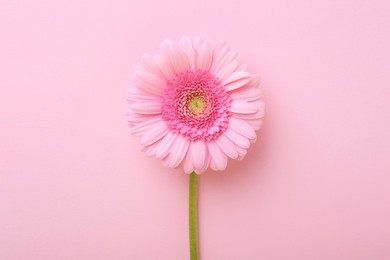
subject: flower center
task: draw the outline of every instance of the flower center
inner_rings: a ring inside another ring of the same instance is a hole
[[[203,111],[205,105],[202,97],[198,96],[194,96],[189,102],[189,107],[193,112],[198,113],[202,112],[202,109]]]
[[[218,78],[211,74],[208,70],[192,69],[176,75],[175,77],[168,81],[162,96],[162,118],[166,121],[170,131],[181,134],[191,141],[199,140],[210,140],[214,139],[222,133],[227,127],[228,118],[229,114],[228,109],[230,105],[231,99]]]

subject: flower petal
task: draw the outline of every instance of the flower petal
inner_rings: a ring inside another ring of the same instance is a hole
[[[170,167],[174,168],[178,166],[180,164],[187,153],[189,149],[189,145],[190,143],[186,138],[181,135],[176,135],[176,138],[172,146],[172,148],[169,155],[169,160],[168,167]]]
[[[263,121],[264,120],[258,119],[249,119],[245,121],[252,126],[254,130],[259,130],[261,128]]]
[[[140,88],[140,89],[149,93],[154,94],[160,95],[162,92],[162,90],[165,86],[165,82],[160,78],[154,75],[143,70],[139,70],[134,72],[135,77],[136,81],[136,86]]]
[[[157,147],[161,140],[158,141],[148,146],[144,147],[143,148],[143,149],[146,153],[147,156],[150,157],[154,156],[157,150]]]
[[[132,102],[141,101],[145,101],[154,100],[156,101],[162,99],[156,95],[151,95],[143,92],[139,92],[137,88],[134,88],[128,91],[127,100],[132,103]],[[138,91],[133,91],[136,90]]]
[[[193,162],[192,155],[191,156],[191,151],[189,148],[183,160],[183,164],[184,172],[188,174],[189,174],[196,170],[195,169]]]
[[[153,57],[147,54],[143,54],[141,59],[141,63],[145,69],[154,74],[158,76],[162,79],[165,80],[166,78],[164,74],[160,71],[153,58]]]
[[[232,99],[239,99],[247,101],[251,101],[256,100],[261,98],[262,93],[260,89],[252,87],[242,87],[244,88],[240,88],[235,91],[232,91],[229,93]]]
[[[145,101],[135,102],[130,106],[133,111],[137,113],[144,114],[160,114],[161,112],[161,101],[148,100],[150,101]]]
[[[213,72],[217,74],[225,65],[233,61],[237,61],[238,55],[238,51],[234,50],[231,50],[221,56],[217,66],[216,64],[214,68],[213,67]]]
[[[161,159],[168,155],[171,150],[172,145],[176,139],[177,138],[176,134],[169,132],[168,132],[166,136],[163,138],[161,140],[158,145],[157,150],[155,156],[157,159]]]
[[[225,86],[226,91],[231,91],[235,89],[239,88],[243,86],[251,80],[250,73],[249,73],[245,71],[236,71],[238,72],[233,72],[227,79],[222,82],[223,86],[224,84]]]
[[[211,141],[207,143],[208,150],[210,154],[211,158],[210,166],[211,166],[213,170],[219,170],[221,171],[225,169],[227,165],[227,157],[226,155],[219,147],[215,142],[216,141]]]
[[[247,68],[247,64],[244,64],[240,65],[237,69],[237,71],[245,71]]]
[[[204,42],[209,40],[207,36],[205,35],[199,35],[195,37],[193,41],[193,45],[195,50],[199,53],[202,45]]]
[[[195,53],[192,44],[191,40],[188,36],[184,36],[180,39],[179,46],[184,52],[186,54],[191,68],[195,63]]]
[[[206,41],[203,42],[198,53],[197,60],[197,68],[208,70],[210,67],[212,60],[212,51],[210,43],[207,39]]]
[[[137,81],[139,82],[135,82],[136,87],[141,90],[141,91],[146,92],[149,94],[154,94],[152,95],[159,96],[161,94],[160,87],[157,86],[153,84],[148,83],[141,81]]]
[[[148,115],[140,114],[136,113],[129,108],[128,112],[126,113],[126,117],[128,121],[130,127],[132,128],[141,124],[148,121],[148,120],[152,120],[156,119],[157,120],[161,120],[161,115]]]
[[[230,128],[227,128],[224,133],[226,136],[238,146],[244,149],[248,149],[250,145],[250,143],[248,139]]]
[[[238,62],[237,61],[233,61],[229,63],[220,70],[216,76],[223,82],[225,80],[233,73],[236,68],[238,64]]]
[[[155,127],[154,125],[157,123],[161,122],[161,116],[157,116],[147,120],[145,118],[143,122],[138,124],[133,127],[131,133],[136,136],[143,133],[151,128]]]
[[[169,79],[173,78],[176,74],[175,70],[174,69],[168,60],[164,57],[160,55],[156,55],[154,58],[156,64],[160,70],[165,76],[168,80]]]
[[[202,169],[206,159],[206,146],[203,140],[197,140],[197,141],[191,142],[190,146],[193,163],[197,172],[199,173],[199,170]]]
[[[206,151],[205,160],[203,167],[200,169],[198,169],[198,173],[202,173],[206,171],[209,167],[211,161],[211,157],[206,144],[205,142],[206,147]]]
[[[214,48],[213,53],[213,57],[212,64],[210,70],[215,74],[217,74],[219,71],[221,64],[220,64],[222,60],[230,50],[228,44],[224,42],[221,42]]]
[[[185,71],[190,68],[190,65],[185,53],[179,48],[175,46],[172,46],[170,50],[170,55],[172,64],[177,74],[178,73]]]
[[[239,100],[233,100],[231,103],[230,107],[227,109],[230,111],[236,113],[248,114],[255,113],[257,112],[259,108],[256,105],[249,102],[247,102]]]
[[[264,110],[259,110],[258,112],[249,114],[234,113],[234,117],[241,119],[248,120],[253,120],[260,119],[264,117]]]
[[[141,139],[141,145],[145,147],[159,140],[163,137],[168,133],[168,129],[166,124],[165,123],[165,122],[160,121],[160,122],[155,124],[154,127],[149,129]]]
[[[216,143],[223,152],[228,156],[233,159],[237,159],[238,157],[238,153],[235,144],[223,134],[221,134],[215,141]]]
[[[242,79],[232,82],[226,85],[225,86],[226,91],[231,91],[239,88],[245,86],[245,84],[247,84],[250,80],[250,78],[242,78]]]
[[[171,40],[167,39],[165,39],[160,45],[160,51],[161,55],[168,59],[170,58],[170,49],[174,44]]]
[[[256,139],[256,134],[254,130],[248,123],[241,119],[236,118],[231,116],[229,119],[229,127],[233,128],[231,129],[233,130],[247,138],[252,142],[254,142]]]
[[[245,156],[247,153],[247,149],[242,148],[238,146],[237,145],[237,149],[239,156],[237,159],[238,160],[242,160]]]

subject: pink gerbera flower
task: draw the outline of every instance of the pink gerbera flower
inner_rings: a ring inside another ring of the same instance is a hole
[[[135,67],[134,78],[135,85],[129,89],[128,98],[130,105],[128,116],[128,121],[134,135],[141,137],[141,145],[148,155],[162,160],[165,166],[174,167],[182,165],[186,173],[196,172],[201,173],[210,168],[214,170],[225,170],[227,163],[227,157],[234,159],[243,159],[251,143],[256,140],[255,130],[260,128],[264,111],[264,104],[261,99],[261,92],[258,87],[260,79],[246,71],[246,65],[238,65],[238,54],[236,50],[231,50],[227,44],[222,42],[213,47],[207,37],[199,36],[191,40],[188,36],[183,36],[177,45],[167,39],[160,45],[160,54],[155,56],[143,55],[141,65]]]

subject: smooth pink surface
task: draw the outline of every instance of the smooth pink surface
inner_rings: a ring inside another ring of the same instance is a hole
[[[262,73],[267,113],[259,140],[249,151],[243,162],[230,162],[225,173],[207,173],[200,176],[200,243],[202,260],[313,260],[390,260],[390,50],[390,1],[377,1],[293,1],[287,0],[265,1],[184,1],[180,0],[158,1],[91,0],[85,1],[18,1],[4,0],[0,5],[0,260],[25,260],[188,259],[187,202],[188,176],[177,170],[162,168],[160,161],[147,158],[138,148],[138,140],[130,136],[125,116],[126,105],[125,98],[132,70],[143,52],[155,53],[161,40],[167,37],[177,40],[182,34],[196,35],[204,32],[215,40],[224,39],[241,52],[241,61],[249,64],[248,71]]]

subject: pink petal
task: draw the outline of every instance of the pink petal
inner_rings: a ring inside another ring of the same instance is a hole
[[[156,124],[155,123],[154,127],[149,129],[141,139],[141,145],[145,147],[159,140],[163,137],[168,133],[168,129],[165,123],[166,122],[160,122]]]
[[[238,146],[237,145],[237,150],[239,155],[238,160],[242,160],[245,156],[247,152],[247,150],[242,148]]]
[[[265,110],[265,105],[264,101],[260,100],[253,100],[255,101],[251,101],[250,103],[255,105],[257,106],[259,110]]]
[[[245,71],[237,71],[233,73],[227,78],[227,79],[222,82],[222,84],[226,85],[230,83],[241,79],[250,77],[250,73]]]
[[[174,68],[177,74],[178,73],[183,72],[190,68],[190,65],[188,60],[185,54],[182,50],[175,46],[173,46],[170,51],[171,61]]]
[[[237,61],[233,61],[229,63],[220,70],[216,76],[222,81],[226,80],[234,71],[236,68],[238,63]]]
[[[150,100],[148,101],[134,102],[130,107],[134,112],[142,114],[160,114],[161,112],[161,101],[158,101]]]
[[[136,78],[136,86],[145,91],[154,94],[160,95],[162,92],[162,90],[165,86],[165,81],[164,81],[160,78],[159,77],[147,72],[143,70],[139,70],[134,72],[134,74]]]
[[[189,174],[193,172],[195,170],[191,153],[191,151],[189,148],[183,160],[183,168],[185,173]]]
[[[237,69],[237,71],[245,71],[247,68],[247,64],[244,64],[240,65]]]
[[[144,149],[146,153],[147,156],[150,157],[154,156],[157,150],[157,147],[159,143],[162,140],[158,141],[148,146],[144,147]]]
[[[169,59],[170,55],[170,49],[174,44],[171,40],[167,39],[165,39],[160,45],[160,51],[161,55],[168,59]]]
[[[242,79],[234,81],[225,85],[226,92],[227,90],[228,92],[233,90],[238,89],[242,87],[246,86],[246,85],[250,80],[250,78],[242,78]]]
[[[221,57],[217,65],[213,68],[213,72],[217,74],[225,65],[233,61],[237,61],[238,53],[236,50],[231,50],[233,51],[229,51]]]
[[[176,167],[180,164],[187,153],[189,149],[189,145],[190,143],[186,138],[181,135],[176,135],[176,138],[172,146],[169,157],[170,157],[169,167],[175,168]]]
[[[155,155],[157,159],[161,159],[168,155],[171,150],[172,145],[174,142],[176,138],[176,134],[169,132],[168,132],[166,136],[163,138],[161,140],[158,144],[157,150]]]
[[[209,166],[210,164],[210,168],[215,171],[218,171],[218,167],[216,165],[213,160],[211,160]]]
[[[241,99],[247,101],[251,101],[256,100],[261,98],[262,93],[260,89],[249,86],[251,87],[243,87],[236,90],[232,91],[229,93],[233,100],[234,99]]]
[[[197,60],[197,68],[208,70],[210,67],[212,59],[212,52],[210,42],[207,40],[203,42],[198,53]]]
[[[214,170],[219,170],[221,171],[225,169],[227,165],[227,157],[226,155],[219,147],[215,142],[216,141],[211,141],[207,143],[208,150],[210,154],[211,158],[210,167]]]
[[[224,133],[226,136],[238,146],[242,148],[247,149],[249,148],[250,144],[249,140],[245,137],[236,132],[230,128],[227,128]]]
[[[226,60],[225,64],[230,61],[234,60],[238,60],[238,58],[239,54],[237,50],[231,50],[224,58],[225,62]]]
[[[131,102],[132,102],[148,100],[154,100],[156,101],[161,99],[159,96],[155,95],[151,95],[146,93],[142,93],[138,91],[134,91],[139,89],[135,88],[132,88],[128,91],[127,100]]]
[[[231,102],[231,106],[227,109],[230,111],[236,113],[247,114],[256,113],[259,109],[256,105],[251,103],[239,100],[234,100]]]
[[[141,81],[137,81],[139,82],[135,82],[136,87],[142,91],[147,93],[150,94],[157,96],[161,95],[161,92],[160,87],[153,84],[148,83]]]
[[[190,146],[193,162],[194,165],[197,172],[199,172],[199,170],[203,168],[205,162],[206,152],[206,146],[203,140],[198,140],[194,142],[191,142]]]
[[[245,121],[252,126],[254,130],[259,130],[261,128],[263,121],[260,119],[250,119]]]
[[[158,123],[157,126],[161,120],[161,116],[156,116],[151,119],[147,120],[146,118],[142,119],[145,120],[141,123],[140,123],[133,127],[131,133],[136,136],[143,133],[151,128],[155,127],[155,124]]]
[[[193,43],[194,49],[199,53],[204,42],[209,40],[207,36],[203,35],[199,35],[195,37]]]
[[[156,55],[154,58],[156,64],[160,70],[165,76],[168,80],[169,79],[173,78],[176,74],[175,70],[174,69],[168,60],[164,57],[160,55]]]
[[[208,169],[211,161],[211,156],[209,152],[206,144],[205,143],[206,147],[206,151],[205,160],[203,167],[200,169],[198,169],[198,173],[202,173]]]
[[[180,39],[179,46],[184,52],[187,56],[189,62],[191,66],[195,64],[195,56],[194,49],[193,49],[191,40],[188,36],[184,36]]]
[[[237,118],[247,120],[255,120],[260,119],[264,117],[264,110],[259,110],[258,112],[249,114],[235,113],[234,112],[234,117]]]
[[[255,113],[246,114],[240,113],[234,113],[234,117],[247,120],[247,119],[254,120],[263,118],[265,113],[265,105],[263,101],[259,100],[255,102],[249,102],[254,105],[258,108],[258,111]]]
[[[226,55],[230,50],[229,49],[229,45],[224,42],[221,42],[214,48],[213,53],[213,57],[212,64],[210,70],[215,74],[217,74],[219,71],[221,64],[221,62]]]
[[[238,157],[238,153],[235,144],[223,134],[221,134],[215,141],[216,143],[223,152],[231,158],[233,159],[237,159]]]
[[[153,119],[161,120],[161,115],[148,115],[140,114],[136,113],[129,108],[128,112],[126,113],[126,117],[130,126],[134,127],[137,125],[141,124],[150,120],[155,120]]]
[[[256,139],[256,134],[254,130],[248,123],[241,119],[236,118],[231,116],[229,119],[229,127],[233,128],[231,129],[233,130],[247,138],[252,142],[254,142]]]
[[[151,56],[147,54],[143,54],[142,58],[141,59],[141,63],[145,69],[146,69],[153,74],[158,75],[161,79],[165,80],[166,79],[165,75],[163,75],[156,64],[152,56]]]

